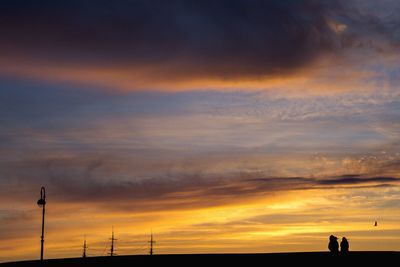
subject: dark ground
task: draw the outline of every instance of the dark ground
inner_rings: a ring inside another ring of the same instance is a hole
[[[137,266],[204,266],[209,267],[206,265],[233,266],[284,266],[289,263],[298,266],[331,266],[335,265],[344,266],[399,266],[400,260],[400,252],[351,252],[346,255],[333,255],[327,252],[308,252],[306,253],[282,253],[260,254],[195,254],[173,255],[155,255],[151,256],[147,255],[127,256],[101,257],[75,258],[46,260],[42,262],[38,261],[24,261],[0,264],[0,267],[31,267],[35,266],[64,267],[73,267],[94,266],[99,267],[108,266],[112,267]]]

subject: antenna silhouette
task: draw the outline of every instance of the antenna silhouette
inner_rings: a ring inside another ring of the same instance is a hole
[[[84,238],[83,250],[83,254],[82,257],[85,258],[86,258],[87,254],[86,253],[88,246],[87,248],[86,239],[86,235]]]
[[[150,250],[149,254],[152,255],[153,255],[153,244],[156,243],[153,239],[153,233],[151,230],[151,237],[150,241],[148,241],[150,244]]]
[[[118,240],[114,238],[114,228],[112,228],[112,237],[110,238],[111,242],[111,246],[109,255],[112,256],[114,256],[115,255],[114,250],[114,241]]]

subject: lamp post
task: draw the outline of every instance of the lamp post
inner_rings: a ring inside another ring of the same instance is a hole
[[[41,207],[42,207],[42,226],[41,243],[41,251],[40,260],[43,260],[44,241],[44,232],[45,214],[45,210],[46,200],[45,189],[42,185],[40,193],[40,198],[37,202],[38,206]]]

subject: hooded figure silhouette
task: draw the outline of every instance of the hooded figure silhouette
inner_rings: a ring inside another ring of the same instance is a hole
[[[329,243],[328,247],[330,251],[330,252],[335,253],[337,253],[339,250],[339,245],[337,239],[339,239],[335,236],[331,235],[329,238]]]
[[[346,237],[343,237],[341,242],[340,245],[340,252],[343,253],[348,253],[349,251],[349,245],[348,241]]]

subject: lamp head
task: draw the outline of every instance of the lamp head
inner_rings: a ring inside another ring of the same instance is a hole
[[[40,193],[40,198],[37,202],[38,206],[44,206],[46,204],[46,200],[45,189],[46,188],[42,187]]]
[[[46,203],[45,199],[42,198],[37,201],[38,206],[44,206]]]

